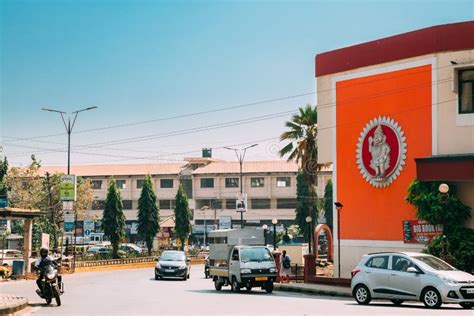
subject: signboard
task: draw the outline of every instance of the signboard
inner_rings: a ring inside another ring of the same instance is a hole
[[[60,200],[63,201],[75,201],[76,199],[76,179],[75,175],[62,175],[61,177],[60,190]]]
[[[138,234],[138,222],[132,222],[130,230],[130,234]]]
[[[41,247],[44,248],[48,248],[49,250],[50,239],[50,235],[48,234],[42,233],[41,236]]]
[[[219,229],[231,229],[232,227],[232,217],[230,216],[221,216],[219,219]]]
[[[242,193],[238,195],[236,201],[236,211],[239,212],[246,212],[247,208],[247,194],[243,193]]]
[[[94,222],[93,220],[84,220],[84,230],[86,230],[93,231],[95,227]]]
[[[422,243],[424,244],[430,242],[434,237],[442,235],[443,229],[442,225],[434,225],[427,222],[423,220],[404,220],[403,223],[403,233],[404,243]]]
[[[205,226],[203,225],[194,225],[192,230],[194,234],[204,234],[204,230]],[[210,224],[212,225],[207,224],[206,227],[206,232],[209,232],[214,230],[214,225]]]
[[[84,229],[84,236],[87,237],[91,235],[91,231],[88,229]]]
[[[7,198],[5,197],[0,197],[0,208],[6,208],[8,204]]]
[[[73,201],[63,201],[63,211],[73,211]]]
[[[73,231],[74,229],[74,223],[75,219],[74,214],[70,213],[71,212],[66,212],[64,215],[64,230],[67,231]]]

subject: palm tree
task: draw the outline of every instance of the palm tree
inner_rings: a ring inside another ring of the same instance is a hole
[[[288,161],[293,160],[300,164],[300,171],[303,172],[308,188],[308,216],[312,215],[316,196],[315,187],[317,184],[317,173],[325,164],[318,164],[317,129],[317,109],[308,104],[304,107],[299,108],[299,113],[294,115],[291,120],[286,122],[285,125],[289,130],[281,134],[280,141],[289,141],[289,143],[280,150],[280,156],[282,157],[289,154]],[[313,225],[317,224],[313,218]]]

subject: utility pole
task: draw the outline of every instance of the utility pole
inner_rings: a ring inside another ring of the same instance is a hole
[[[71,134],[76,122],[77,117],[80,112],[91,110],[97,108],[97,106],[90,107],[71,112],[74,116],[73,120],[71,125],[71,117],[69,114],[67,124],[64,115],[67,114],[66,112],[47,108],[41,108],[45,111],[58,113],[60,114],[65,127],[66,131],[68,135],[68,154],[67,171],[67,175],[70,175],[70,146]],[[73,271],[75,271],[76,255],[76,243],[77,235],[76,237],[77,221],[77,209],[75,213],[74,224],[74,234],[73,253]]]
[[[247,149],[257,146],[259,144],[254,144],[241,149],[239,149],[228,147],[224,147],[225,149],[232,150],[234,151],[239,162],[240,170],[240,189],[241,197],[243,194],[243,163]],[[244,228],[243,216],[243,212],[240,212],[241,218],[241,228]],[[247,208],[247,204],[245,207]]]

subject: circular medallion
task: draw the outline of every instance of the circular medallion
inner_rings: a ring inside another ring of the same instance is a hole
[[[379,117],[368,122],[359,136],[357,147],[357,160],[358,168],[364,178],[373,186],[379,188],[387,187],[399,176],[405,164],[406,154],[406,139],[403,132],[397,122],[388,117]]]

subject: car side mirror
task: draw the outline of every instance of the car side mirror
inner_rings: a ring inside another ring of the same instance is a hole
[[[407,272],[412,273],[418,273],[416,274],[421,273],[414,267],[409,267],[408,269],[407,267]]]

